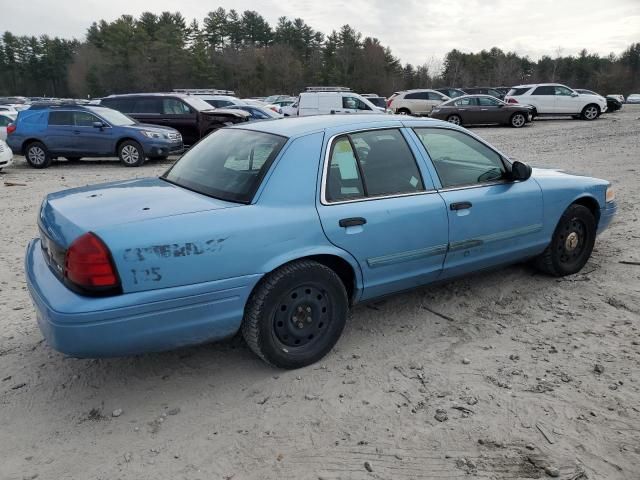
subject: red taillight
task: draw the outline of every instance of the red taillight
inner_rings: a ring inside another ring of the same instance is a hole
[[[512,97],[508,97],[505,99],[507,103],[513,104],[517,104],[518,103],[517,99],[516,99]]]
[[[387,102],[387,108],[390,108],[392,104],[393,100],[393,98],[390,98]]]
[[[104,243],[95,235],[91,233],[86,233],[74,241],[66,252],[64,276],[75,285],[84,289],[98,291],[102,291],[106,289],[118,287],[119,281],[115,268],[112,262],[110,252]]]
[[[9,135],[15,132],[16,128],[16,126],[14,123],[10,123],[6,128],[7,135]]]

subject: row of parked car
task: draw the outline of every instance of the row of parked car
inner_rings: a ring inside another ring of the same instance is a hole
[[[265,120],[289,116],[305,116],[327,114],[362,114],[391,113],[418,116],[429,116],[458,125],[503,124],[520,129],[539,115],[565,115],[592,121],[602,113],[613,109],[610,102],[622,103],[610,97],[606,98],[587,90],[575,90],[560,84],[534,84],[509,88],[437,89],[418,89],[396,92],[387,99],[376,94],[358,94],[345,87],[309,87],[297,97],[274,95],[270,97],[238,99],[232,91],[205,89],[183,89],[168,93],[146,93],[113,95],[93,101],[61,101],[53,99],[38,99],[32,103],[22,97],[0,100],[0,140],[6,139],[8,144],[0,154],[0,170],[11,162],[11,151],[25,156],[29,165],[35,168],[46,168],[55,159],[64,158],[68,161],[76,161],[84,157],[110,157],[117,155],[125,166],[141,166],[146,160],[163,159],[172,154],[179,154],[208,134],[222,127],[244,122]],[[633,104],[636,100],[636,95],[630,95],[626,101]]]

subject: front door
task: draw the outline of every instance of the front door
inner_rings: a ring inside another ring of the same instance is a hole
[[[115,142],[113,141],[112,128],[101,119],[91,113],[84,111],[74,111],[75,128],[73,129],[74,137],[75,150],[79,153],[90,155],[103,155],[114,154],[115,150]],[[99,128],[94,126],[94,122],[101,122],[106,126]]]
[[[417,128],[415,132],[426,149],[439,178],[439,192],[445,203],[449,217],[449,245],[444,266],[443,277],[453,276],[520,259],[540,251],[540,246],[544,244],[543,230],[543,206],[541,189],[535,180],[513,182],[508,179],[509,164],[497,152],[470,135],[459,130],[439,128]]]
[[[579,105],[581,101],[577,93],[574,97],[574,91],[564,86],[555,86],[555,110],[557,113],[574,114],[580,113]]]
[[[334,137],[327,147],[329,154],[323,177],[322,198],[317,207],[324,231],[330,241],[356,258],[363,273],[364,290],[362,299],[372,298],[421,285],[437,278],[441,272],[448,241],[447,213],[442,199],[435,190],[430,176],[424,167],[424,157],[417,163],[418,150],[407,142],[401,129],[393,128],[352,133]]]
[[[502,106],[502,102],[495,98],[490,96],[482,96],[477,98],[479,106],[479,123],[503,123],[509,119],[504,119],[504,111]]]

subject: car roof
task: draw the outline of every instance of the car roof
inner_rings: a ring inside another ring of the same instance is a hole
[[[181,93],[173,92],[167,92],[165,93],[137,93],[117,94],[113,94],[103,98],[103,99],[125,97],[147,96],[168,97],[176,97],[183,98],[198,97],[202,97],[202,95],[190,95]]]
[[[334,115],[318,115],[299,117],[288,117],[247,124],[238,124],[227,128],[238,129],[248,129],[282,136],[291,138],[298,137],[330,129],[335,130],[343,129],[346,131],[354,127],[366,129],[387,127],[392,128],[414,123],[452,126],[449,123],[433,119],[413,117],[402,115],[376,114]]]

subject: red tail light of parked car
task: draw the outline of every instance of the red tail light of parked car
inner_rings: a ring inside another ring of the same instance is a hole
[[[16,126],[13,122],[6,127],[7,136],[15,132],[16,128]]]
[[[66,253],[64,275],[72,284],[84,290],[103,292],[109,289],[115,289],[119,287],[119,279],[111,258],[110,251],[100,238],[90,232],[83,235],[73,242]]]

